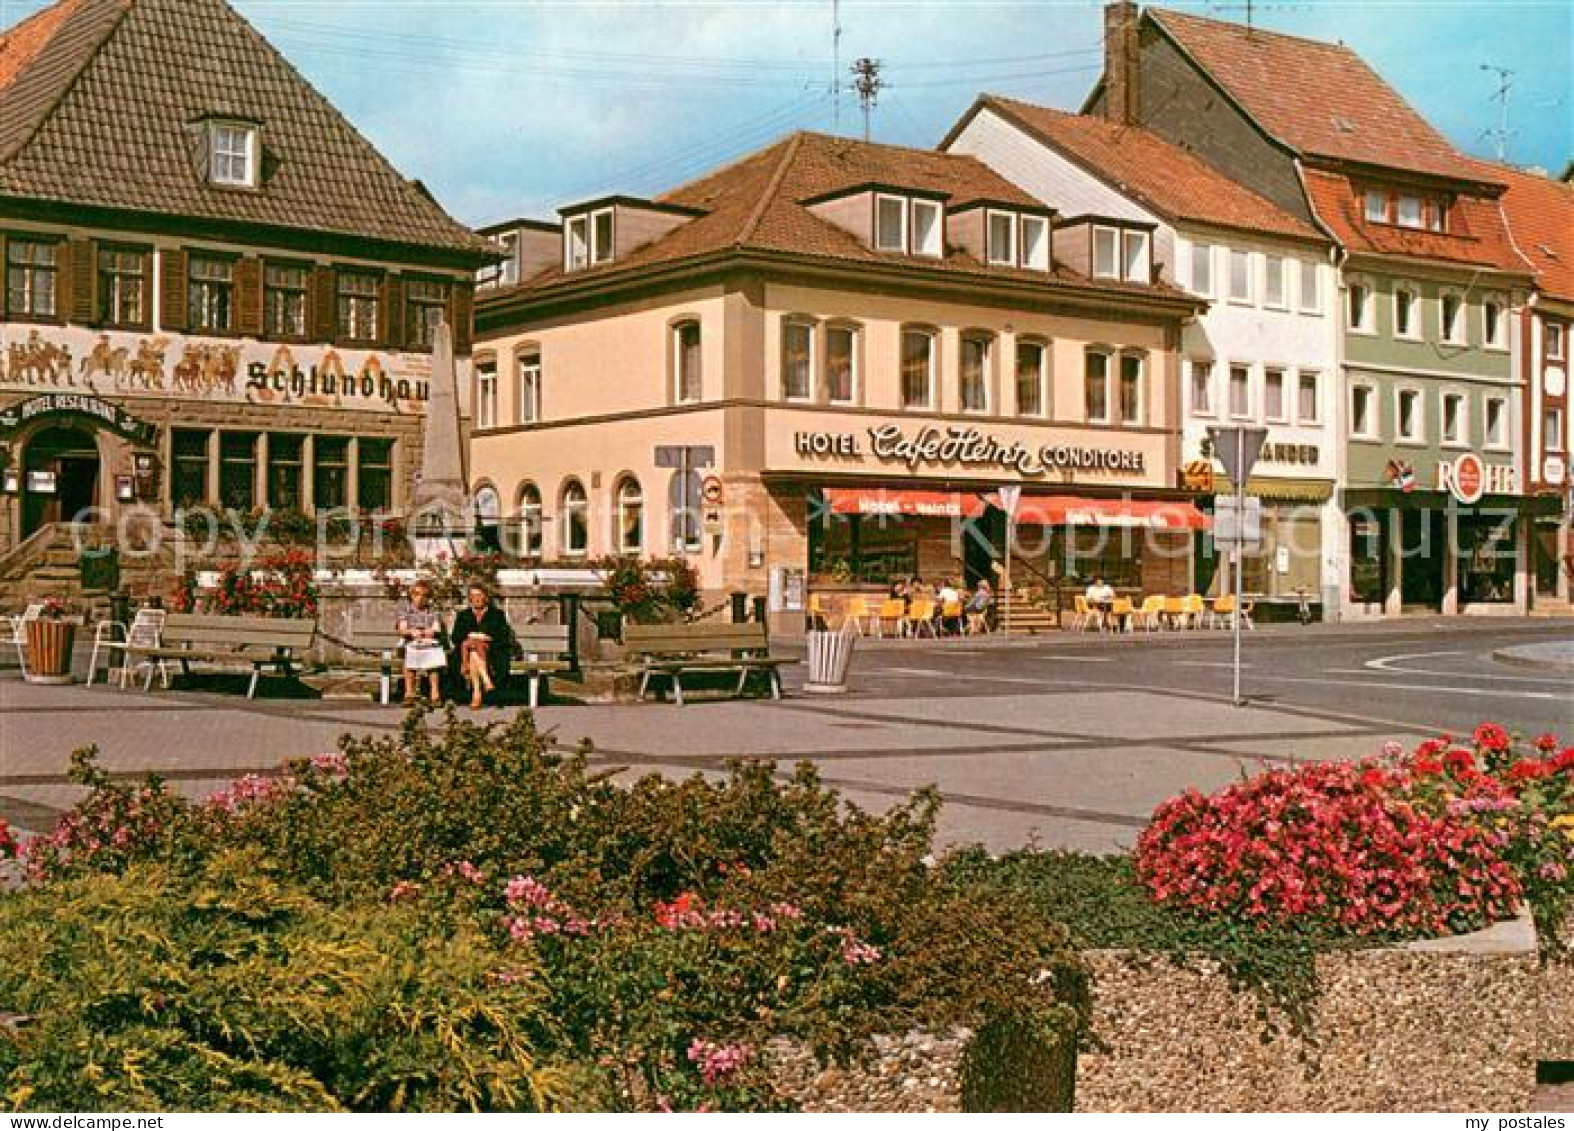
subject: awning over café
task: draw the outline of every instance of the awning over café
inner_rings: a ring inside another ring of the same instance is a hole
[[[985,512],[986,504],[977,495],[968,493],[870,487],[866,488],[826,488],[823,493],[830,513],[840,515],[899,516],[953,518],[976,518]]]
[[[1203,530],[1210,528],[1211,520],[1191,503],[1118,499],[1101,499],[1070,496],[1024,496],[1016,511],[1016,524],[1123,527],[1165,530]]]

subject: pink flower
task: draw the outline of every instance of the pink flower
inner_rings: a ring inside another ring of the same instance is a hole
[[[747,1044],[719,1045],[710,1041],[696,1038],[691,1044],[687,1052],[688,1059],[697,1066],[707,1087],[715,1087],[724,1083],[753,1058],[753,1047]]]
[[[388,897],[390,901],[397,902],[414,898],[419,894],[420,886],[412,881],[402,880],[397,882],[390,888]]]

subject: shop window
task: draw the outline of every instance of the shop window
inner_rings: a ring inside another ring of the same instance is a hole
[[[147,296],[146,255],[143,251],[103,247],[98,254],[99,296],[99,320],[110,327],[141,328],[147,324]]]
[[[267,264],[264,273],[264,333],[274,339],[304,339],[307,335],[307,302],[309,271],[305,266]]]
[[[1564,419],[1562,407],[1549,406],[1544,409],[1542,433],[1542,448],[1545,453],[1557,453],[1562,451],[1564,446]]]
[[[297,434],[269,434],[268,441],[266,484],[268,506],[277,510],[302,510],[303,447],[305,438]]]
[[[1045,387],[1047,383],[1046,365],[1047,351],[1046,345],[1039,341],[1019,341],[1016,348],[1016,408],[1018,415],[1040,417],[1046,415]]]
[[[1350,540],[1350,599],[1356,603],[1382,603],[1387,597],[1387,558],[1384,526],[1377,516],[1368,514],[1350,516],[1349,520]]]
[[[1441,441],[1447,444],[1458,445],[1465,443],[1467,423],[1465,419],[1466,405],[1465,398],[1462,394],[1452,393],[1444,393],[1441,398]]]
[[[1454,344],[1465,344],[1463,300],[1458,294],[1445,293],[1440,298],[1439,306],[1441,335],[1444,341]]]
[[[1120,416],[1122,425],[1139,426],[1143,423],[1142,379],[1144,368],[1144,357],[1136,354],[1122,354],[1120,358],[1119,392]]]
[[[1229,372],[1229,413],[1232,418],[1243,419],[1248,418],[1252,415],[1250,389],[1250,368],[1243,365],[1231,365]]]
[[[857,336],[859,331],[854,327],[833,325],[826,328],[826,398],[832,404],[848,404],[854,402],[856,394]]]
[[[991,340],[983,336],[969,335],[961,339],[960,374],[960,407],[963,412],[986,413],[990,410],[989,380]]]
[[[9,317],[47,319],[55,318],[58,272],[56,243],[13,238],[6,241],[6,312]]]
[[[1423,429],[1421,395],[1417,390],[1398,390],[1396,397],[1396,427],[1398,440],[1409,442],[1420,442],[1423,438]]]
[[[1315,425],[1320,423],[1320,374],[1303,372],[1298,376],[1298,389],[1297,422],[1303,425]]]
[[[1465,602],[1494,604],[1511,603],[1514,598],[1514,583],[1517,558],[1515,542],[1515,519],[1511,516],[1465,514],[1458,518],[1458,542],[1459,552],[1458,575],[1461,599]]]
[[[1503,305],[1499,300],[1489,299],[1482,303],[1483,327],[1483,341],[1486,346],[1496,348],[1504,348],[1506,344],[1506,324],[1503,314]]]
[[[1110,383],[1112,356],[1108,353],[1089,350],[1085,357],[1085,395],[1084,400],[1085,418],[1088,423],[1110,423]]]
[[[902,332],[901,375],[901,407],[905,409],[928,409],[934,406],[935,366],[936,362],[936,337],[932,332],[918,329],[907,329]]]
[[[589,548],[589,503],[584,487],[576,480],[569,480],[563,488],[560,503],[562,551],[565,556],[581,556],[587,553]]]
[[[347,342],[374,343],[378,339],[380,323],[380,299],[381,279],[376,273],[341,270],[336,272],[337,286],[337,338]]]
[[[359,509],[369,512],[387,511],[393,509],[393,440],[362,437],[357,442],[357,498]]]
[[[701,328],[698,320],[687,320],[675,324],[672,329],[673,398],[675,403],[682,404],[698,403],[703,398],[702,352]]]
[[[1372,387],[1363,385],[1353,385],[1350,390],[1351,400],[1350,431],[1353,436],[1363,438],[1375,438],[1377,426],[1375,416],[1375,392]]]
[[[1247,251],[1232,248],[1229,253],[1229,298],[1232,303],[1250,304],[1253,300],[1251,261],[1251,254]]]
[[[1213,246],[1205,244],[1193,244],[1191,251],[1191,289],[1193,293],[1205,297],[1213,297]]]
[[[495,427],[498,422],[498,399],[497,368],[495,360],[488,360],[476,364],[476,384],[475,425],[478,430],[485,430]]]
[[[987,210],[987,223],[986,252],[988,263],[1014,266],[1016,262],[1017,242],[1016,232],[1017,218],[1015,213],[993,210]]]
[[[1188,361],[1190,375],[1189,382],[1189,399],[1190,411],[1195,415],[1210,416],[1214,413],[1212,392],[1213,376],[1213,365],[1211,361]]]
[[[430,349],[434,346],[436,327],[446,318],[449,296],[449,285],[445,282],[420,279],[407,279],[404,284],[405,300],[405,319],[407,346],[413,349]]]
[[[1264,257],[1265,269],[1265,305],[1275,309],[1288,309],[1286,262],[1284,258],[1277,255],[1269,254]]]
[[[638,555],[642,552],[644,541],[644,504],[643,495],[638,481],[632,478],[625,478],[619,484],[616,496],[617,545],[622,554]]]
[[[1508,401],[1500,397],[1488,397],[1484,405],[1484,442],[1486,447],[1500,450],[1508,448]]]
[[[209,500],[208,474],[212,432],[204,430],[174,429],[171,438],[171,500],[176,507],[190,507]]]
[[[785,320],[782,327],[781,366],[781,385],[783,399],[806,401],[813,399],[813,368],[814,324],[803,320]]]
[[[544,545],[542,496],[535,484],[527,483],[520,488],[518,508],[521,531],[521,548],[523,556],[537,559],[541,557]]]
[[[220,502],[226,508],[248,513],[256,504],[257,433],[224,432],[220,434]]]
[[[1267,422],[1282,423],[1288,420],[1288,406],[1284,370],[1269,368],[1264,371],[1264,415]]]
[[[1305,313],[1317,314],[1321,312],[1320,264],[1315,260],[1299,260],[1299,309]]]
[[[533,424],[542,420],[543,389],[543,374],[540,350],[533,349],[522,352],[518,357],[518,418],[520,424]]]
[[[190,329],[195,332],[228,333],[232,328],[233,279],[234,265],[232,259],[193,255],[189,258],[188,275],[188,314]]]
[[[1420,333],[1416,314],[1418,299],[1414,291],[1404,287],[1398,287],[1394,293],[1394,334],[1399,337],[1414,338]]]
[[[313,505],[318,510],[345,508],[348,501],[349,439],[345,437],[315,436],[313,442]]]

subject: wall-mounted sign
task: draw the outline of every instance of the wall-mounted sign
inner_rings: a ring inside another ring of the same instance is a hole
[[[116,499],[121,502],[132,502],[135,497],[134,478],[129,475],[117,475],[115,479]]]
[[[1436,489],[1451,493],[1461,504],[1472,505],[1488,494],[1518,494],[1519,480],[1517,469],[1508,465],[1487,465],[1475,452],[1465,452],[1452,461],[1439,461],[1436,471],[1437,478]]]
[[[794,449],[800,456],[859,459],[869,455],[884,463],[900,463],[912,472],[929,467],[1011,472],[1023,477],[1038,478],[1056,471],[1076,471],[1142,474],[1145,470],[1145,454],[1135,450],[1060,444],[1050,444],[1036,447],[1019,440],[1004,440],[969,426],[924,427],[911,434],[895,423],[867,429],[867,445],[857,433],[799,432],[794,434]]]
[[[20,474],[16,468],[7,468],[0,477],[0,488],[7,494],[17,494],[20,489]]]
[[[131,415],[120,406],[89,394],[75,393],[49,393],[32,397],[0,411],[0,430],[13,430],[38,418],[53,415],[85,416],[136,443],[151,443],[156,435],[156,426]]]
[[[1305,466],[1318,464],[1320,457],[1320,451],[1317,445],[1300,443],[1267,443],[1263,447],[1259,457],[1262,462]]]
[[[43,470],[28,470],[26,478],[26,488],[28,493],[54,495],[57,489],[55,472]]]
[[[1542,477],[1544,482],[1555,486],[1563,484],[1567,469],[1563,457],[1559,455],[1546,455],[1543,462]]]
[[[715,475],[705,477],[702,483],[701,496],[703,501],[707,504],[714,506],[721,504],[724,496],[724,488],[722,480]]]
[[[1184,490],[1209,493],[1214,492],[1214,466],[1211,458],[1188,461],[1179,472],[1179,485]]]

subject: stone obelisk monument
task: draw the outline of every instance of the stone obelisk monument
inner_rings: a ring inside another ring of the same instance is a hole
[[[435,326],[428,400],[423,437],[422,462],[417,474],[411,508],[410,532],[417,561],[429,561],[442,551],[451,558],[463,552],[469,531],[469,498],[459,410],[456,365],[454,357],[452,332],[445,319]]]

